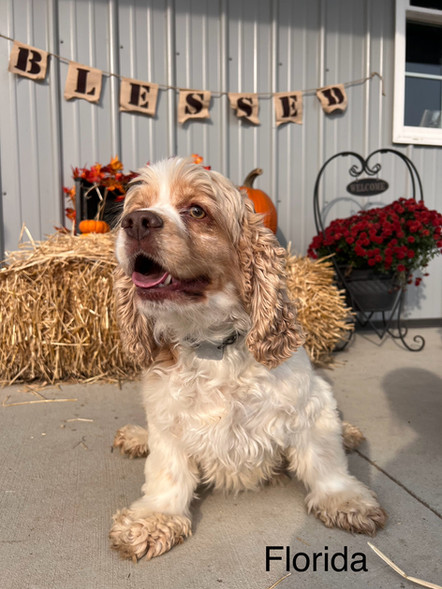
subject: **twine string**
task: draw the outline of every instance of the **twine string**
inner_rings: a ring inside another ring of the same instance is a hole
[[[363,84],[370,80],[376,76],[380,79],[382,95],[385,96],[384,79],[380,73],[375,71],[363,78],[342,83],[343,87],[349,87]],[[187,89],[180,86],[170,85],[161,83],[157,86],[162,90],[171,90],[179,92],[179,91]],[[68,64],[74,61],[53,52],[46,52],[48,55],[53,57],[64,63]],[[127,77],[112,72],[104,70],[100,70],[105,77],[114,77],[121,80]],[[262,98],[270,98],[277,93],[267,91],[265,92],[250,92],[250,93]],[[212,96],[217,96],[219,97],[230,94],[232,92],[219,90],[217,91],[210,91]],[[311,88],[313,89],[301,90],[297,90],[305,94],[312,94],[317,92],[318,88]],[[16,42],[16,40],[6,35],[0,33],[0,37],[12,42]]]

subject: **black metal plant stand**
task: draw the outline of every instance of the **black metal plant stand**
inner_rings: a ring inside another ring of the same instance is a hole
[[[380,294],[384,277],[379,277],[370,284],[374,294],[373,302],[368,304],[364,301],[361,291],[352,283],[342,267],[338,266],[332,255],[331,259],[334,265],[338,285],[346,291],[347,300],[355,313],[353,320],[363,327],[371,327],[381,340],[387,334],[396,339],[400,340],[406,349],[417,352],[423,350],[425,343],[424,337],[418,335],[413,338],[415,345],[410,345],[406,340],[408,329],[401,321],[405,290],[405,285],[397,285],[390,289],[390,296],[388,302],[384,302]],[[411,180],[411,198],[416,200],[423,201],[423,192],[421,180],[416,168],[409,158],[400,152],[389,148],[383,148],[374,151],[365,159],[356,152],[346,151],[336,154],[327,160],[319,171],[314,188],[314,218],[317,232],[325,234],[325,229],[320,209],[319,196],[320,189],[324,174],[331,162],[339,158],[355,158],[358,163],[352,165],[348,171],[350,177],[354,179],[346,188],[354,197],[369,197],[378,195],[388,189],[388,183],[381,179],[374,177],[382,170],[380,162],[370,163],[376,155],[392,154],[403,162]],[[352,337],[353,331],[350,331],[347,341],[343,344],[342,348],[346,346]]]

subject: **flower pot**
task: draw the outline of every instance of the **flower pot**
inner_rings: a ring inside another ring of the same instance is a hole
[[[346,289],[350,300],[349,301],[354,310],[370,313],[375,312],[383,312],[392,310],[401,291],[401,287],[398,282],[396,275],[380,273],[370,269],[353,269],[350,273],[346,274],[346,269],[341,268],[340,271],[344,281],[339,280],[341,286]]]

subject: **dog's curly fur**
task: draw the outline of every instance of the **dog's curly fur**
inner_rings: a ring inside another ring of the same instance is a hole
[[[354,448],[363,436],[354,426],[342,426],[329,385],[314,372],[302,346],[303,338],[294,307],[287,297],[285,278],[285,252],[254,211],[252,203],[221,175],[181,158],[172,158],[144,168],[126,198],[116,246],[119,265],[114,276],[118,318],[124,348],[145,367],[143,394],[148,423],[147,430],[129,425],[119,430],[114,445],[132,457],[147,455],[143,496],[130,507],[116,514],[111,532],[112,545],[124,556],[135,559],[160,555],[190,534],[190,504],[199,483],[236,492],[256,488],[279,477],[284,470],[295,473],[307,487],[306,507],[327,525],[373,535],[387,518],[372,492],[348,472],[344,448]],[[213,351],[223,346],[222,358],[213,359],[200,352],[205,348]]]

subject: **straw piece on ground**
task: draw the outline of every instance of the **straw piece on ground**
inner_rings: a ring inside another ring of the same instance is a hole
[[[368,542],[367,543],[373,551],[397,573],[404,578],[413,583],[420,585],[429,589],[442,589],[442,586],[437,584],[433,583],[417,578],[408,575],[376,547],[372,543]]]

